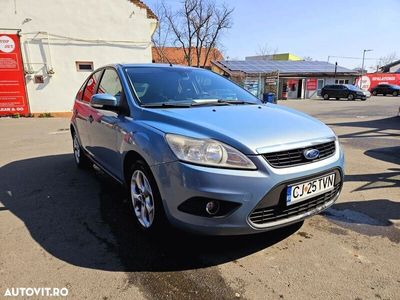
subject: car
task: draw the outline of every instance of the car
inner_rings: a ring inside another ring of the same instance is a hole
[[[366,98],[370,98],[372,94],[371,93],[370,91],[366,90],[362,90],[364,93],[366,97]]]
[[[153,64],[114,64],[97,69],[87,79],[78,91],[74,104],[70,127],[73,143],[74,160],[78,167],[85,168],[94,164],[129,190],[132,217],[142,230],[150,233],[163,232],[168,224],[196,233],[210,235],[233,235],[263,232],[296,223],[331,206],[339,196],[343,183],[344,153],[334,132],[323,123],[303,113],[271,103],[265,104],[235,83],[209,70],[182,66]]]
[[[387,84],[380,84],[371,89],[371,93],[375,96],[381,94],[384,96],[389,95],[398,96],[400,93],[400,87],[399,85]]]
[[[358,87],[354,85],[346,84],[336,84],[332,85],[327,85],[322,88],[321,92],[321,96],[322,96],[324,100],[328,100],[331,98],[335,98],[338,100],[341,98],[347,98],[348,100],[352,100],[359,99],[365,101],[367,98],[367,93]]]

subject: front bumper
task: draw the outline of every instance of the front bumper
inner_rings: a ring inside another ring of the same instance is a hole
[[[268,223],[258,226],[250,221],[250,215],[264,198],[265,200],[269,193],[279,186],[285,185],[337,170],[340,181],[340,188],[343,181],[343,170],[344,160],[343,153],[337,141],[337,152],[332,156],[323,160],[299,166],[280,169],[272,168],[261,155],[249,156],[259,169],[254,171],[223,169],[199,166],[183,163],[179,161],[157,165],[152,167],[162,198],[167,217],[172,224],[183,229],[203,234],[216,235],[229,235],[257,233],[285,226],[298,222],[307,217],[320,212],[334,203],[338,197],[340,190],[328,201],[322,204],[297,215],[281,219],[277,222]],[[182,203],[191,198],[207,198],[238,203],[241,205],[225,216],[219,217],[209,217],[190,214],[177,209]],[[271,205],[279,201],[278,196],[269,199]]]

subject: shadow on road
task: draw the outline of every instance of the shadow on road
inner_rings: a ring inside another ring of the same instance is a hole
[[[115,271],[171,271],[203,268],[231,261],[248,255],[270,246],[288,237],[300,228],[302,223],[280,230],[249,236],[227,237],[205,237],[188,234],[172,229],[159,236],[146,236],[136,225],[129,209],[128,198],[125,190],[107,176],[97,170],[81,171],[75,167],[72,155],[66,154],[27,159],[10,163],[0,168],[0,200],[8,210],[22,220],[33,238],[42,248],[55,257],[70,264],[87,268]],[[0,210],[0,215],[7,212]]]
[[[350,222],[355,223],[369,225],[384,226],[388,226],[393,225],[392,220],[400,220],[400,203],[386,199],[378,199],[376,200],[360,201],[337,203],[330,209],[324,212],[325,215],[345,219]],[[336,213],[332,213],[332,209],[338,211],[345,213],[340,214]]]
[[[385,147],[373,149],[368,150],[364,152],[364,154],[375,159],[392,163],[400,165],[400,144],[399,146],[391,147]]]
[[[353,122],[332,123],[327,125],[349,127],[366,128],[366,130],[362,130],[357,132],[353,132],[348,134],[339,135],[339,138],[356,138],[369,137],[367,138],[376,137],[400,137],[400,117],[396,116],[392,117],[374,120],[368,120]],[[395,131],[397,132],[387,132],[387,130]]]
[[[352,191],[363,191],[373,189],[378,189],[395,188],[400,189],[400,169],[396,168],[389,168],[388,172],[369,174],[365,174],[345,175],[345,181],[347,182],[351,181],[360,182],[367,182]]]
[[[338,203],[322,213],[324,215],[338,225],[369,236],[384,236],[388,238],[393,242],[400,243],[400,229],[392,225],[400,220],[400,203],[386,199],[376,199],[378,200],[359,201]]]

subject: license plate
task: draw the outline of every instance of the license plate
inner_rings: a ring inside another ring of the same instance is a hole
[[[307,181],[298,184],[292,185],[287,186],[287,205],[290,205],[324,193],[330,191],[334,189],[335,175],[334,173],[328,175]]]

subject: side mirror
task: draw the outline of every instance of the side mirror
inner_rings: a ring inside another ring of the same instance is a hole
[[[97,108],[110,109],[110,110],[117,109],[118,107],[118,103],[117,99],[113,96],[109,94],[94,94],[91,98],[90,105],[93,107]]]

